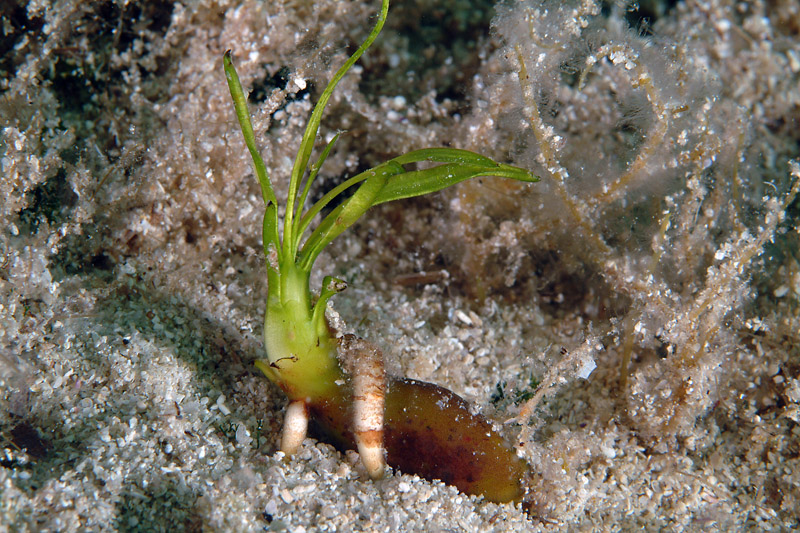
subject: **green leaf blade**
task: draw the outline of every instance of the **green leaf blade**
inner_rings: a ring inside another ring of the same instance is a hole
[[[337,71],[326,87],[316,104],[313,110],[300,144],[300,147],[296,156],[291,175],[287,200],[286,223],[284,227],[285,241],[290,243],[299,241],[299,237],[293,237],[292,232],[296,229],[293,221],[295,216],[295,204],[299,190],[300,182],[306,170],[320,125],[324,110],[337,85],[340,81],[366,50],[370,47],[381,31],[387,17],[389,5],[389,0],[383,0],[376,24],[364,42]]]
[[[479,164],[470,164],[455,162],[447,163],[431,168],[407,172],[393,176],[389,179],[384,187],[374,200],[374,205],[402,199],[415,197],[439,191],[463,181],[477,177],[496,176],[524,182],[536,182],[539,178],[524,169],[496,163],[490,160],[491,165]]]
[[[439,191],[450,186],[475,177],[496,176],[524,182],[534,182],[540,179],[525,169],[495,162],[490,159],[468,151],[445,148],[438,148],[414,151],[389,161],[351,178],[328,193],[308,211],[299,225],[300,234],[304,232],[313,217],[321,211],[323,207],[336,198],[348,188],[361,183],[353,196],[329,213],[311,235],[303,246],[298,263],[303,270],[309,272],[319,253],[339,235],[353,224],[373,206],[392,201],[415,197]],[[442,162],[437,166],[420,170],[406,171],[400,162],[407,164],[425,161]]]
[[[298,247],[306,226],[304,226],[305,217],[301,217],[302,210],[308,196],[312,184],[318,173],[328,156],[333,146],[340,136],[342,132],[338,132],[328,143],[316,163],[311,166],[309,175],[306,180],[306,182],[297,204],[296,211],[296,215],[293,221],[294,227],[292,233],[292,243],[290,243],[290,253],[296,254]]]
[[[375,199],[384,187],[392,171],[392,167],[377,167],[367,172],[368,176],[351,197],[328,214],[314,231],[303,246],[300,259],[298,263],[301,269],[309,271],[321,251],[332,241],[353,224],[370,208],[375,204]]]
[[[388,162],[363,172],[345,181],[327,193],[319,200],[304,214],[302,219],[299,224],[297,240],[299,241],[300,237],[306,230],[316,216],[332,201],[348,189],[367,180],[374,173],[380,173],[387,177],[404,172],[403,167],[391,161]]]
[[[282,261],[282,254],[279,234],[279,230],[277,206],[274,202],[267,205],[263,219],[262,232],[263,251],[267,266],[268,288],[271,298],[280,297],[280,265]]]
[[[250,152],[256,174],[262,191],[262,195],[265,205],[271,202],[277,204],[277,200],[269,179],[264,162],[256,146],[254,133],[243,89],[237,73],[232,62],[231,50],[227,50],[223,57],[223,64],[229,89],[233,102],[238,121],[247,147]]]
[[[280,240],[278,226],[278,220],[277,205],[271,202],[266,208],[263,220],[262,235],[263,246],[265,257],[269,259],[271,249],[270,244],[274,244],[277,254],[277,261],[279,264],[281,257]]]

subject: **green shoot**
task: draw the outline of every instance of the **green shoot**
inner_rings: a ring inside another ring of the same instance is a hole
[[[383,0],[377,23],[365,41],[334,75],[318,100],[301,141],[290,177],[283,230],[283,236],[279,235],[278,204],[266,167],[257,149],[244,93],[229,50],[223,56],[224,69],[237,116],[261,189],[266,208],[263,226],[263,246],[268,268],[268,305],[266,321],[267,352],[271,377],[278,378],[279,370],[293,366],[306,367],[302,359],[310,359],[326,368],[331,366],[332,351],[329,342],[324,312],[329,297],[337,291],[324,287],[313,309],[308,284],[310,272],[320,253],[338,236],[357,221],[373,206],[391,201],[414,197],[438,191],[462,181],[481,176],[497,176],[527,182],[539,181],[537,177],[524,169],[499,163],[470,151],[446,148],[432,148],[417,150],[395,158],[351,178],[334,188],[307,210],[302,211],[313,183],[339,135],[335,136],[325,147],[316,163],[309,165],[325,107],[338,83],[378,36],[387,16],[389,0]],[[353,194],[324,217],[304,241],[304,236],[323,209],[353,187],[358,187]],[[311,364],[301,375],[303,379],[317,380]],[[408,169],[407,166],[424,162],[438,164],[425,169]],[[303,346],[297,343],[302,339],[309,344]],[[300,186],[304,176],[306,180],[301,191]]]
[[[475,177],[495,176],[533,183],[539,179],[524,169],[500,163],[469,151],[449,148],[425,148],[399,156],[348,179],[334,188],[306,210],[305,205],[313,183],[340,134],[328,142],[314,164],[309,164],[317,138],[324,110],[337,84],[379,35],[388,14],[388,0],[382,0],[382,6],[375,26],[365,41],[339,69],[327,85],[315,106],[300,144],[290,177],[282,236],[279,231],[278,202],[264,163],[258,151],[244,93],[229,50],[224,54],[223,64],[237,117],[260,185],[265,206],[262,237],[268,275],[267,308],[265,318],[265,339],[267,358],[256,363],[257,367],[286,392],[291,401],[310,405],[342,397],[343,372],[337,357],[337,342],[332,336],[325,318],[325,311],[329,298],[344,289],[344,282],[327,276],[316,302],[313,306],[308,280],[314,263],[325,248],[371,208],[382,203],[425,195]],[[353,188],[352,194],[326,215],[309,234],[311,226],[324,209]],[[293,411],[300,421],[305,416],[302,407]],[[426,168],[416,168],[420,162]]]
[[[309,193],[339,134],[326,144],[315,163],[310,163],[325,108],[337,84],[379,35],[388,14],[388,0],[383,0],[377,23],[365,41],[332,77],[315,106],[300,144],[289,180],[282,236],[279,229],[278,202],[264,163],[258,151],[244,93],[229,50],[224,54],[223,63],[236,114],[260,185],[265,208],[262,230],[263,249],[267,265],[268,287],[264,334],[267,358],[256,362],[256,366],[288,395],[289,402],[281,447],[289,455],[303,443],[310,413],[327,426],[333,439],[341,442],[354,435],[363,462],[372,477],[381,477],[384,463],[383,417],[399,431],[386,433],[387,450],[395,465],[428,477],[451,480],[465,491],[482,493],[494,501],[506,501],[521,496],[519,480],[527,468],[491,429],[490,423],[470,413],[467,404],[451,392],[434,385],[391,377],[384,379],[382,359],[364,341],[342,345],[329,329],[325,313],[330,298],[347,287],[343,281],[327,276],[314,304],[309,287],[310,273],[320,253],[375,205],[432,193],[474,177],[495,176],[533,183],[539,179],[524,169],[500,163],[470,151],[447,148],[425,148],[401,155],[344,181],[306,209]],[[428,462],[424,455],[430,442],[440,440],[439,449],[448,449],[468,438],[483,459],[461,458],[459,449],[453,448],[451,461]],[[339,350],[371,354],[347,380],[339,359]],[[346,192],[349,196],[311,228],[326,207],[336,202]],[[427,436],[417,431],[417,423],[406,415],[413,411],[420,425],[434,432]],[[471,467],[453,470],[450,466],[468,461]],[[393,383],[384,396],[387,381]],[[402,455],[408,451],[411,463]]]
[[[277,201],[264,164],[257,150],[244,94],[228,50],[224,56],[224,65],[230,90],[246,144],[252,156],[255,171],[261,187],[266,209],[263,228],[263,242],[271,277],[269,293],[277,297],[283,284],[279,280],[293,270],[307,278],[315,261],[324,248],[354,223],[373,206],[390,201],[414,197],[438,191],[462,181],[481,176],[498,176],[529,182],[538,181],[536,177],[524,169],[497,163],[486,157],[464,150],[444,148],[432,148],[413,151],[350,178],[326,194],[302,215],[302,209],[314,180],[337,138],[338,134],[328,143],[317,162],[309,168],[310,151],[318,132],[322,112],[335,86],[375,37],[385,18],[385,8],[377,25],[366,42],[337,73],[328,85],[316,106],[301,142],[301,148],[291,175],[283,237],[278,236]],[[325,217],[301,246],[301,240],[316,216],[329,204],[350,188],[359,185],[355,193]],[[441,163],[441,165],[421,170],[407,170],[405,166],[421,162]],[[298,196],[300,180],[308,171],[308,176],[295,210],[295,200]],[[282,299],[296,300],[296,295],[285,294]],[[316,320],[324,320],[324,313],[315,312]],[[322,324],[314,324],[313,330],[321,329]],[[316,305],[325,305],[322,297]]]

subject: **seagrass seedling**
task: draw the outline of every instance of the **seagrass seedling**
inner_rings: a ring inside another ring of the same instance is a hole
[[[333,76],[315,106],[298,149],[289,181],[282,235],[279,230],[278,202],[263,161],[257,149],[244,94],[229,51],[224,54],[224,68],[238,120],[258,178],[266,208],[263,220],[263,250],[266,258],[268,289],[264,331],[266,357],[255,364],[289,399],[280,447],[289,456],[300,447],[312,420],[322,436],[340,448],[356,448],[369,475],[376,480],[384,475],[386,463],[405,472],[450,483],[467,493],[482,494],[491,501],[519,500],[523,495],[522,482],[528,467],[508,446],[485,419],[472,413],[465,401],[447,389],[432,384],[385,375],[381,353],[375,346],[352,335],[339,336],[329,325],[325,313],[330,297],[346,288],[344,281],[326,276],[314,304],[309,286],[310,272],[321,251],[375,205],[431,193],[473,177],[496,176],[527,182],[539,180],[525,169],[503,164],[469,151],[447,148],[427,148],[409,152],[345,180],[304,211],[311,187],[339,135],[335,135],[322,150],[314,164],[309,164],[325,107],[339,81],[378,36],[386,19],[389,0],[383,0],[377,24],[364,42]],[[355,187],[353,194],[322,217],[323,210]],[[309,232],[318,217],[322,220]]]

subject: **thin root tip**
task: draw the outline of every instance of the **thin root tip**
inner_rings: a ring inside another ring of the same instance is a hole
[[[305,403],[301,401],[294,401],[288,405],[286,411],[282,436],[280,446],[280,450],[284,452],[287,457],[292,455],[297,452],[306,436],[308,425],[308,412]]]
[[[386,464],[384,449],[382,445],[377,445],[363,442],[356,437],[358,448],[361,461],[371,479],[378,480],[383,478]]]

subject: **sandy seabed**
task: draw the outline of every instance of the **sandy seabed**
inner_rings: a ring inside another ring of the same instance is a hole
[[[484,177],[426,198],[380,206],[322,254],[311,284],[332,273],[350,285],[332,304],[350,330],[382,346],[391,372],[444,385],[475,404],[531,464],[528,514],[519,505],[487,503],[444,484],[398,473],[370,482],[356,456],[310,438],[290,460],[276,450],[286,400],[251,364],[264,355],[261,341],[266,279],[260,237],[263,204],[236,121],[222,70],[222,52],[231,48],[250,100],[256,135],[279,199],[284,197],[296,148],[320,89],[365,36],[379,3],[348,1],[89,2],[16,0],[0,9],[0,531],[674,531],[789,530],[800,527],[800,271],[797,189],[800,142],[800,8],[795,1],[642,3],[628,9],[589,2],[395,2],[382,36],[338,87],[324,119],[318,146],[344,130],[311,195],[316,198],[348,176],[415,148],[457,146],[530,169],[543,179],[529,186]]]

